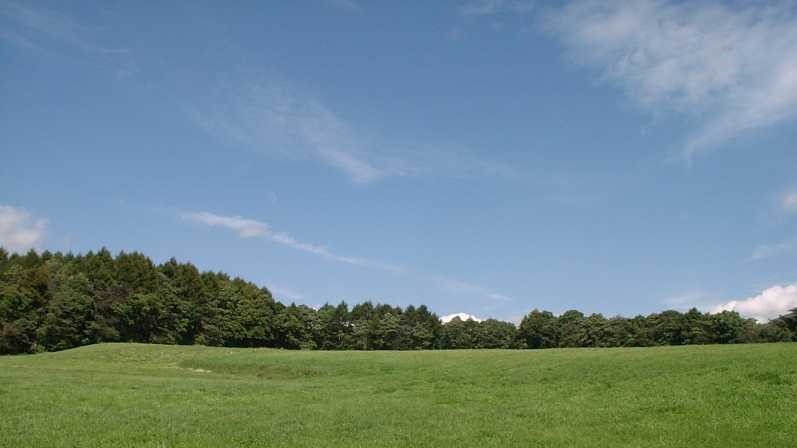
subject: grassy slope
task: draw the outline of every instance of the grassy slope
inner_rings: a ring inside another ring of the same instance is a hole
[[[602,447],[609,446],[684,447],[705,446],[720,447],[793,447],[797,438],[797,344],[676,347],[641,349],[580,349],[528,351],[372,352],[313,352],[117,344],[104,344],[57,353],[0,358],[0,447],[115,446],[185,447],[214,446],[521,446]]]

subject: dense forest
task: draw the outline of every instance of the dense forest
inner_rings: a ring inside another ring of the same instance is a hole
[[[0,247],[0,354],[31,353],[58,350],[100,342],[138,342],[247,347],[274,347],[290,349],[359,350],[592,347],[640,346],[787,341],[797,340],[797,310],[763,325],[732,312],[709,314],[692,309],[685,313],[672,310],[633,318],[586,315],[573,309],[558,316],[546,311],[533,310],[516,325],[492,319],[480,322],[455,319],[445,324],[424,305],[402,307],[366,302],[349,307],[345,302],[324,305],[318,309],[292,303],[287,306],[274,299],[268,289],[223,273],[201,272],[190,263],[180,263],[172,259],[158,266],[141,253],[121,253],[114,257],[107,249],[80,255],[30,251],[25,255],[11,254]]]

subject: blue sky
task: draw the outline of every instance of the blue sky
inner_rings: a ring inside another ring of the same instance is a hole
[[[12,250],[140,250],[160,262],[173,256],[211,270],[222,270],[267,286],[281,299],[315,305],[337,300],[427,304],[440,315],[458,312],[515,320],[533,308],[631,315],[670,308],[733,309],[762,320],[797,304],[797,126],[797,7],[787,2],[537,2],[507,1],[447,2],[318,1],[286,2],[0,2],[0,244]]]

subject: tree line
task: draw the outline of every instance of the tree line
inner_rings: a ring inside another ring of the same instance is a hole
[[[0,355],[60,350],[100,342],[133,342],[298,349],[343,350],[400,350],[423,349],[605,347],[797,341],[797,310],[763,324],[729,311],[711,314],[692,309],[685,313],[672,310],[632,318],[586,315],[573,309],[557,316],[548,311],[532,310],[518,325],[493,319],[480,322],[456,318],[444,324],[425,305],[401,307],[364,301],[351,307],[346,303],[326,304],[318,309],[294,303],[286,305],[274,299],[268,288],[218,272],[200,272],[194,265],[171,260],[158,265],[139,252],[112,254],[106,249],[79,255],[31,251],[24,255],[10,253],[0,247]]]

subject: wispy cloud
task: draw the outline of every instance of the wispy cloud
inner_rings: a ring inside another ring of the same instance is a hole
[[[495,301],[508,302],[513,300],[512,298],[486,287],[468,282],[448,278],[436,277],[435,280],[440,290],[447,292],[457,294],[466,294],[475,295]]]
[[[524,13],[531,12],[534,8],[534,2],[527,0],[472,0],[467,1],[460,5],[459,11],[462,15],[473,16],[485,16],[494,15],[502,13]]]
[[[764,322],[787,313],[791,309],[797,308],[797,285],[792,284],[783,286],[774,286],[767,289],[755,296],[749,298],[731,301],[714,307],[711,311],[713,313],[724,311],[736,311],[744,316],[754,318],[760,322]]]
[[[733,138],[793,119],[797,111],[797,26],[797,13],[790,3],[762,3],[679,2],[660,0],[621,1],[571,1],[564,7],[555,9],[545,17],[545,29],[560,40],[575,62],[600,69],[603,79],[623,87],[638,104],[654,113],[665,110],[690,116],[700,125],[683,143],[683,155],[687,158],[716,147]]]
[[[443,176],[447,177],[482,176],[516,179],[520,177],[516,169],[506,164],[482,158],[469,149],[455,145],[430,142],[418,143],[394,142],[359,129],[318,99],[283,81],[267,80],[257,82],[245,81],[230,83],[233,87],[216,89],[208,100],[189,108],[191,118],[200,128],[213,135],[257,153],[288,158],[313,160],[345,173],[355,183],[366,184],[393,176]]]
[[[181,218],[212,227],[218,227],[233,231],[241,238],[262,238],[295,250],[314,255],[331,261],[374,269],[397,274],[407,274],[414,275],[433,284],[441,291],[453,294],[477,297],[481,300],[488,300],[492,302],[511,302],[512,298],[489,288],[469,282],[415,271],[399,265],[366,258],[345,255],[335,252],[324,246],[300,241],[287,233],[273,230],[271,226],[264,222],[239,216],[226,216],[204,211],[182,213]]]
[[[195,122],[208,132],[244,146],[255,152],[273,154],[296,158],[311,158],[342,171],[356,183],[368,183],[384,177],[387,173],[366,160],[364,154],[366,143],[352,130],[351,126],[318,101],[291,88],[285,83],[274,82],[248,83],[231,91],[223,91],[212,100],[213,106],[206,109],[195,109],[192,114]]]
[[[46,229],[47,225],[46,220],[34,217],[29,213],[24,210],[10,206],[6,206],[0,205],[0,246],[12,252],[22,252],[36,247],[42,243],[46,236]]]
[[[331,251],[327,247],[300,241],[285,232],[275,232],[267,223],[238,216],[225,216],[203,211],[186,213],[181,216],[185,219],[213,227],[221,227],[234,231],[242,238],[264,238],[273,242],[296,250],[315,255],[328,260],[359,266],[378,269],[390,272],[399,273],[403,271],[402,267],[370,259],[342,255]]]
[[[138,70],[127,49],[110,47],[88,27],[78,21],[70,15],[32,3],[20,3],[9,1],[0,1],[0,39],[26,50],[46,51],[51,48],[60,51],[67,49],[76,51],[86,56],[96,57],[115,67],[119,75],[128,75]]]
[[[354,0],[324,0],[329,5],[344,11],[352,13],[355,12],[360,12],[362,9],[359,3]]]
[[[39,51],[40,47],[29,39],[9,29],[4,29],[0,28],[0,39],[1,39],[17,47],[28,50],[34,50]]]
[[[81,26],[69,16],[55,11],[28,4],[22,4],[5,1],[0,3],[0,14],[4,19],[13,24],[19,29],[32,35],[71,45],[87,51],[91,51],[101,48],[86,40],[83,36],[86,32],[85,28]]]
[[[219,215],[207,212],[193,212],[182,215],[183,217],[209,226],[226,228],[235,231],[242,238],[250,238],[272,234],[267,224],[238,216],[227,216]]]
[[[668,297],[661,301],[662,304],[677,309],[686,309],[694,307],[701,308],[705,308],[707,305],[716,304],[716,296],[705,291],[697,290],[684,292],[670,297]]]
[[[318,153],[323,160],[333,167],[337,168],[348,174],[355,183],[368,183],[381,178],[385,176],[385,172],[373,166],[368,162],[345,150],[340,150],[330,146],[318,146]]]
[[[99,39],[93,37],[90,28],[83,25],[70,16],[60,12],[31,4],[23,4],[6,1],[0,1],[0,16],[17,29],[17,33],[20,37],[20,42],[27,46],[36,45],[32,42],[47,40],[53,43],[65,44],[88,53],[121,54],[127,53],[127,49],[112,48],[99,43]],[[23,33],[27,37],[22,37]]]
[[[301,302],[306,300],[305,294],[298,292],[294,289],[270,283],[268,288],[277,299],[285,300],[293,302]]]
[[[792,240],[769,244],[763,244],[755,247],[751,255],[750,260],[755,261],[761,260],[792,251],[797,249],[797,240]]]
[[[317,255],[330,260],[341,262],[353,265],[375,268],[395,273],[402,272],[404,269],[398,266],[373,260],[356,257],[346,256],[333,253],[326,247],[298,241],[291,236],[282,232],[270,234],[270,238],[274,241],[297,250]]]
[[[789,191],[784,193],[781,201],[781,206],[783,211],[789,213],[797,213],[797,191]]]

